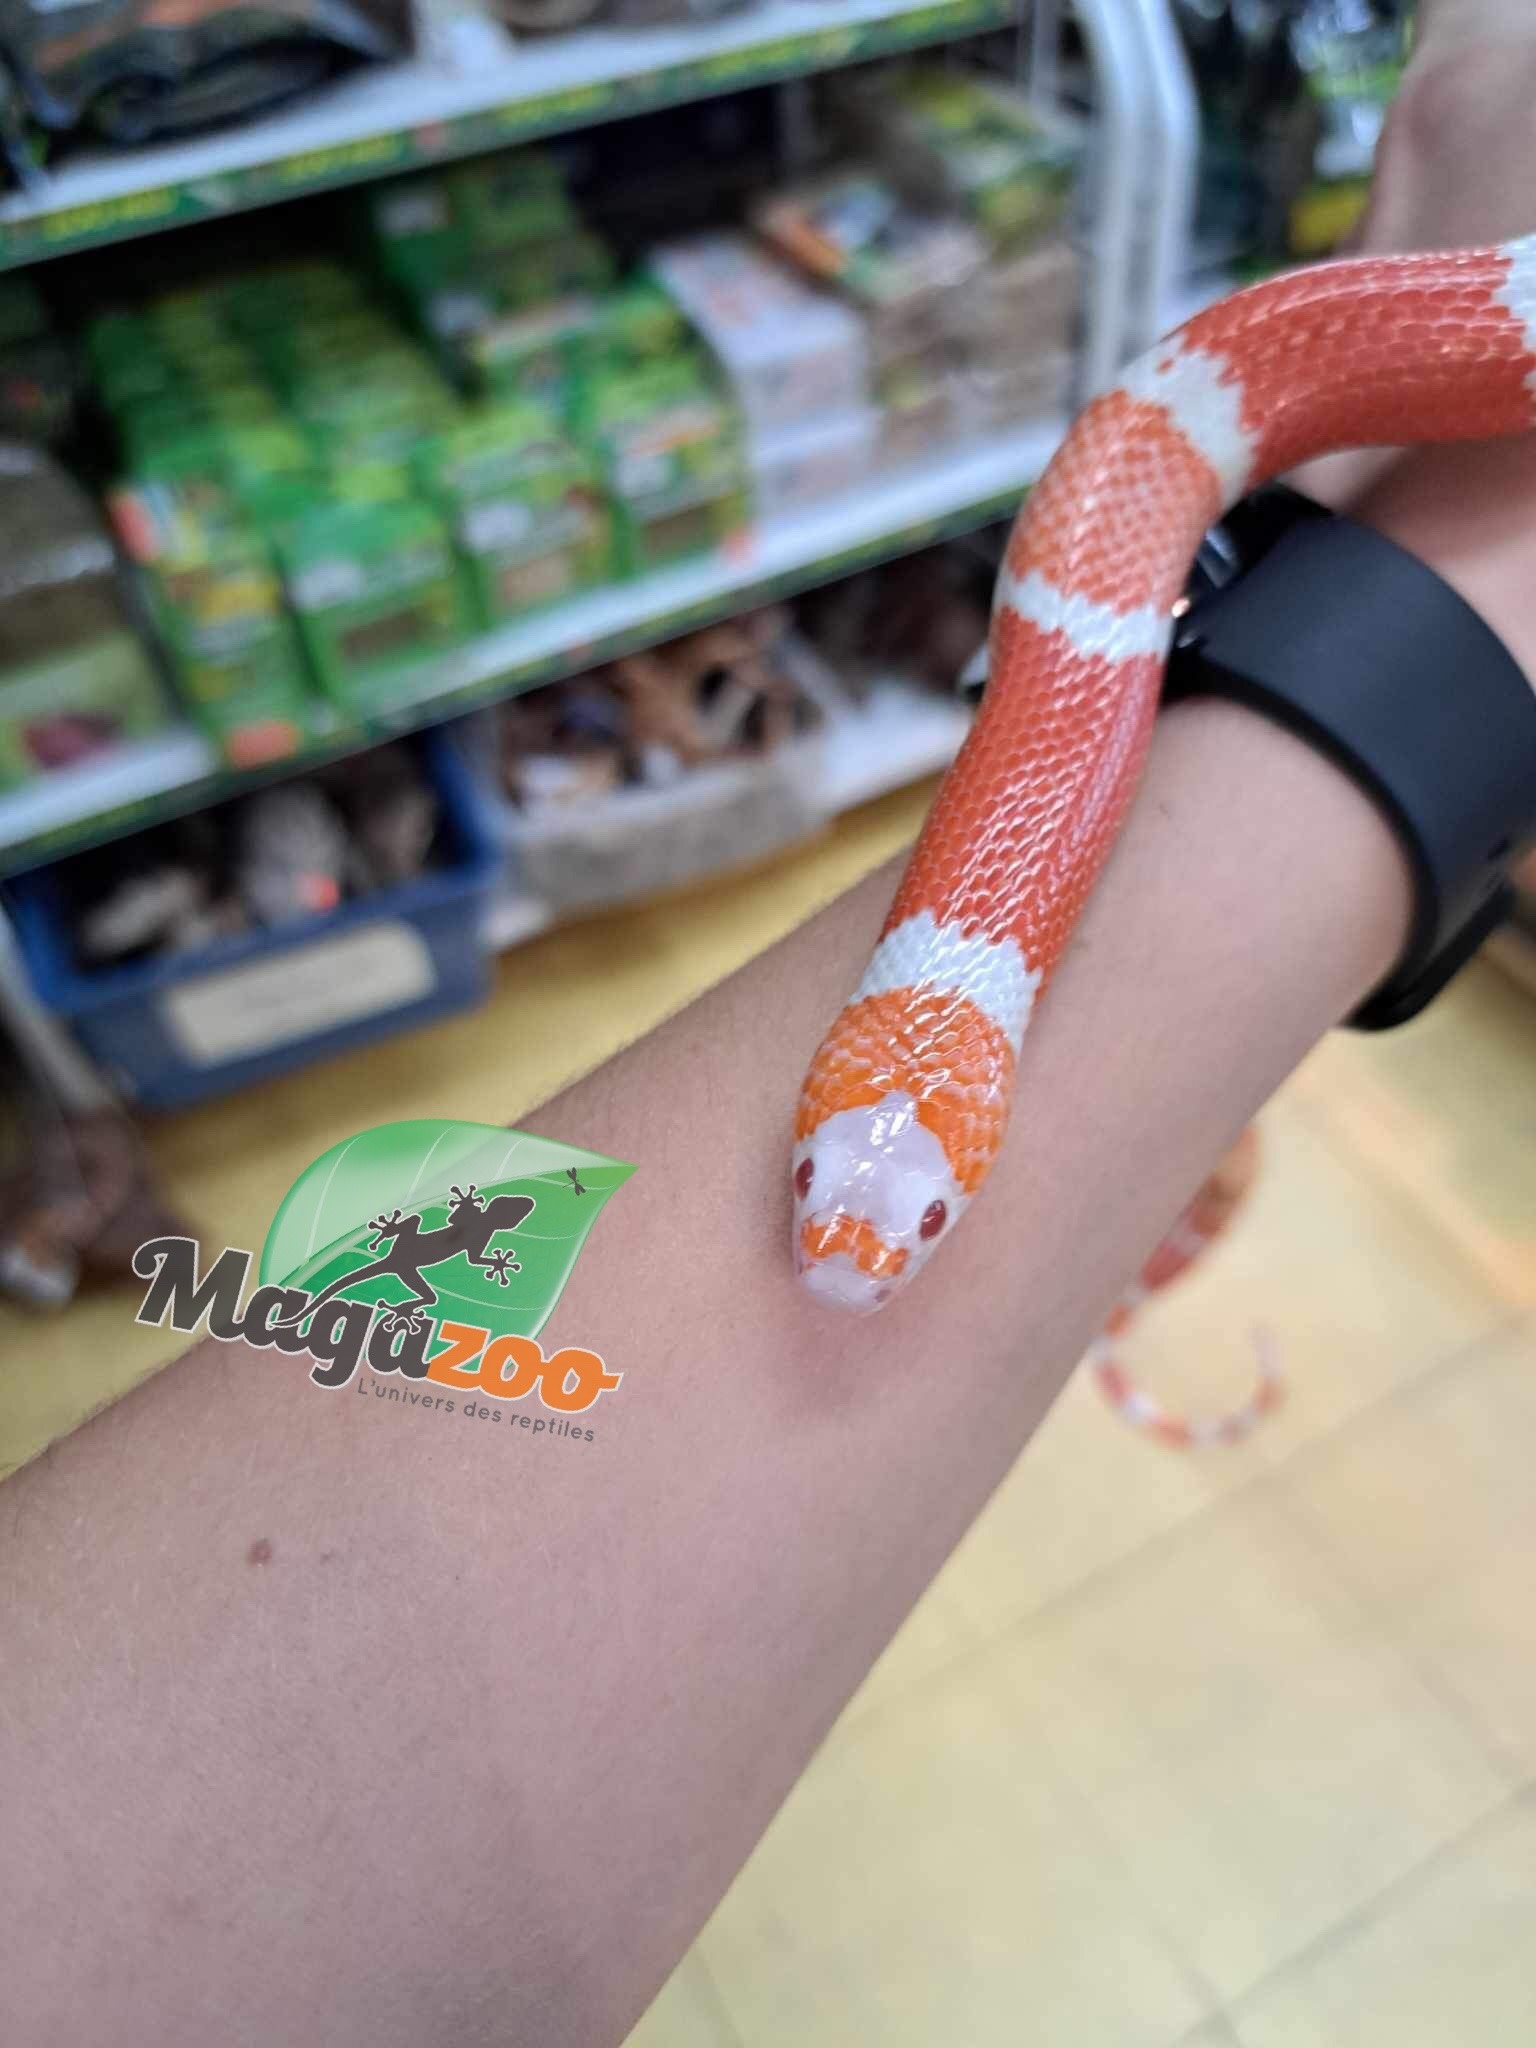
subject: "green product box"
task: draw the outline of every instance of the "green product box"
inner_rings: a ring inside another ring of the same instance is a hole
[[[86,360],[91,381],[106,408],[115,414],[126,404],[174,394],[182,380],[181,372],[160,337],[137,314],[115,313],[97,317],[86,330]]]
[[[119,420],[119,434],[125,467],[135,474],[168,478],[219,478],[223,471],[223,445],[219,425],[210,419],[200,403],[178,399],[173,401],[147,400],[126,410]]]
[[[893,172],[920,199],[958,207],[997,249],[1012,249],[1060,226],[1072,193],[1081,151],[1076,137],[1041,119],[1021,93],[971,74],[919,65],[898,81],[877,121],[883,153]]]
[[[457,167],[446,174],[453,215],[474,250],[485,251],[550,241],[580,231],[582,223],[567,191],[560,166],[552,157],[535,148],[501,152]]]
[[[275,573],[260,548],[230,545],[196,567],[169,566],[146,577],[153,615],[167,650],[178,693],[233,766],[248,767],[287,756],[300,748],[308,729],[309,694],[305,671]]]
[[[555,412],[527,401],[506,404],[477,415],[424,449],[419,462],[422,482],[442,504],[464,564],[478,626],[487,629],[511,617],[604,582],[612,568],[611,524],[595,461],[569,438]]]
[[[507,312],[499,289],[487,277],[455,272],[411,300],[410,315],[415,329],[431,348],[445,375],[457,386],[464,387],[477,382],[470,355],[477,338]]]
[[[197,396],[207,418],[241,424],[282,422],[284,410],[267,380],[248,370],[245,374],[212,383],[200,383],[197,387]]]
[[[23,783],[109,743],[154,732],[166,722],[165,700],[144,647],[136,635],[125,629],[113,631],[13,669],[0,670],[0,788]]]
[[[122,436],[127,466],[132,474],[147,480],[191,482],[197,478],[239,494],[261,490],[275,480],[310,477],[316,470],[315,452],[297,427],[279,414],[245,421],[186,413],[180,418],[157,409],[147,415],[138,409],[123,423]]]
[[[368,236],[381,272],[412,295],[432,288],[437,281],[466,268],[471,254],[468,234],[456,216],[449,181],[444,174],[430,173],[403,179],[373,190],[365,198]]]
[[[232,502],[216,493],[145,482],[116,491],[111,505],[118,532],[141,567],[143,587],[181,699],[235,767],[249,767],[293,753],[306,737],[310,699],[306,673],[268,546]]]
[[[322,324],[370,303],[366,289],[353,273],[334,263],[318,260],[274,265],[253,270],[232,281],[220,295],[221,308],[230,328],[258,348],[269,335]]]
[[[573,296],[499,318],[468,339],[464,352],[471,384],[493,398],[524,398],[568,411],[577,384],[588,367],[598,314],[595,302],[587,296]]]
[[[575,227],[557,239],[490,252],[476,253],[476,267],[489,277],[508,309],[535,308],[552,298],[607,289],[614,283],[616,267],[612,252],[595,235]]]
[[[211,391],[227,385],[248,385],[262,381],[259,363],[250,348],[221,329],[208,337],[163,333],[161,344],[182,379],[188,380],[200,390]]]
[[[227,480],[232,493],[243,500],[263,496],[269,489],[311,485],[317,471],[313,453],[305,438],[291,421],[279,416],[271,420],[254,420],[247,423],[221,422],[217,428],[222,461],[221,473]]]
[[[295,364],[289,396],[296,416],[318,438],[392,447],[399,434],[411,427],[424,434],[451,423],[458,405],[452,389],[419,351],[393,332],[377,346]]]
[[[204,285],[195,285],[159,294],[151,307],[151,316],[162,323],[181,324],[191,328],[210,325],[219,326],[222,318],[217,289]]]
[[[365,386],[348,395],[335,390],[300,413],[328,476],[346,496],[409,495],[414,454],[424,440],[453,426],[459,409],[445,399],[385,387],[373,392]],[[392,474],[396,481],[386,489],[384,479]]]
[[[597,299],[589,352],[591,359],[604,367],[636,366],[674,355],[694,341],[693,331],[677,302],[652,276],[638,275],[604,293]]]
[[[712,382],[705,366],[687,359],[596,374],[582,390],[581,431],[597,455],[614,513],[617,563],[621,574],[636,575],[713,550],[743,530],[749,517],[740,419]]]
[[[257,344],[265,374],[280,394],[289,399],[309,383],[322,378],[354,378],[380,358],[407,351],[405,337],[374,308],[348,310],[311,324],[275,328]]]
[[[448,532],[437,512],[423,503],[402,499],[315,506],[279,532],[276,545],[285,585],[315,680],[328,696],[349,710],[366,701],[369,689],[411,661],[463,639],[467,629],[462,585]]]
[[[423,335],[434,336],[439,326],[452,320],[460,303],[485,307],[484,318],[502,307],[501,290],[488,279],[482,259],[458,236],[453,241],[418,251],[409,249],[393,253],[382,273],[405,306],[411,325]],[[461,325],[465,316],[461,312],[456,316]]]

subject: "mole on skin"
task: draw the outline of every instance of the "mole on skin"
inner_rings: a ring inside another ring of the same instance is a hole
[[[266,1564],[272,1559],[273,1547],[269,1538],[261,1537],[252,1543],[247,1554],[247,1563],[253,1566],[261,1566]]]

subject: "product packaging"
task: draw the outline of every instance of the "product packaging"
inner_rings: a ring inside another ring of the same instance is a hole
[[[681,358],[638,367],[595,371],[583,387],[576,427],[582,439],[595,451],[614,514],[617,564],[620,574],[637,575],[730,543],[747,524],[746,480],[739,418],[699,363]]]
[[[987,263],[988,249],[978,234],[956,218],[915,207],[885,175],[855,164],[768,197],[753,212],[754,223],[762,235],[809,276],[833,285],[862,314],[876,370],[914,356],[941,352],[954,323],[949,309],[957,295],[972,292]]]
[[[994,251],[1008,252],[1061,229],[1072,199],[1081,150],[1078,134],[1056,119],[1048,119],[1017,90],[973,72],[922,63],[846,83],[839,98],[850,132],[875,156],[888,177],[917,205],[951,212],[974,228]]]
[[[764,519],[780,517],[824,504],[853,490],[875,465],[882,448],[883,415],[871,405],[818,416],[802,423],[763,433],[749,431],[746,445],[756,511]]]
[[[402,498],[314,505],[278,532],[276,546],[284,584],[315,679],[328,696],[348,711],[366,707],[375,692],[406,665],[462,638],[468,629],[461,579],[446,526],[438,514],[424,503]]]
[[[171,10],[146,0],[2,0],[0,27],[20,97],[33,120],[52,133],[85,132],[116,144],[141,144],[252,116],[318,86],[361,61],[383,61],[403,55],[410,47],[409,12],[395,0],[191,0]]]
[[[869,403],[868,353],[861,323],[849,306],[815,287],[742,235],[712,235],[661,247],[651,254],[649,269],[720,364],[738,409],[751,430],[761,434],[799,425],[818,416],[858,410]]]
[[[417,457],[422,485],[441,505],[467,573],[475,622],[482,629],[602,582],[611,572],[611,526],[595,462],[568,437],[557,414],[532,402],[520,400],[485,409],[431,443]]]
[[[232,765],[245,768],[296,752],[310,728],[312,700],[302,657],[268,545],[232,502],[174,484],[145,482],[119,489],[110,500],[114,523],[131,558],[138,562],[151,616],[166,653],[179,696]]]
[[[159,682],[127,608],[115,552],[92,503],[67,474],[44,453],[20,443],[0,443],[0,527],[6,538],[0,553],[0,788],[49,770],[69,766],[164,724],[167,709]]]

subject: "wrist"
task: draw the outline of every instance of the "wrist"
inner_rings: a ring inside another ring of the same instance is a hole
[[[1536,434],[1499,441],[1438,446],[1416,450],[1394,462],[1345,508],[1350,516],[1381,531],[1434,569],[1479,613],[1531,678],[1536,672]]]
[[[1250,958],[1299,958],[1312,946],[1317,983],[1314,1014],[1319,1031],[1348,1013],[1387,976],[1402,954],[1415,912],[1411,869],[1396,832],[1375,801],[1323,754],[1262,714],[1225,699],[1195,697],[1171,705],[1163,715],[1153,763],[1154,801],[1171,788],[1215,792],[1229,821],[1226,858],[1208,878],[1214,908],[1236,934],[1251,933]]]

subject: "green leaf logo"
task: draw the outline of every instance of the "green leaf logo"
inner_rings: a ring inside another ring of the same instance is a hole
[[[474,1188],[481,1204],[503,1195],[526,1196],[534,1205],[517,1227],[492,1239],[491,1253],[509,1252],[521,1269],[506,1271],[506,1283],[459,1252],[424,1267],[424,1278],[437,1297],[432,1316],[488,1327],[495,1335],[537,1336],[557,1302],[593,1221],[608,1199],[636,1169],[589,1151],[506,1128],[439,1119],[419,1119],[373,1127],[328,1150],[306,1169],[281,1203],[267,1236],[260,1260],[260,1283],[297,1287],[314,1295],[355,1273],[357,1289],[342,1285],[337,1297],[406,1304],[413,1288],[397,1274],[372,1271],[390,1251],[390,1239],[377,1245],[374,1219],[397,1211],[418,1218],[421,1234],[443,1228],[459,1205],[455,1190]]]

